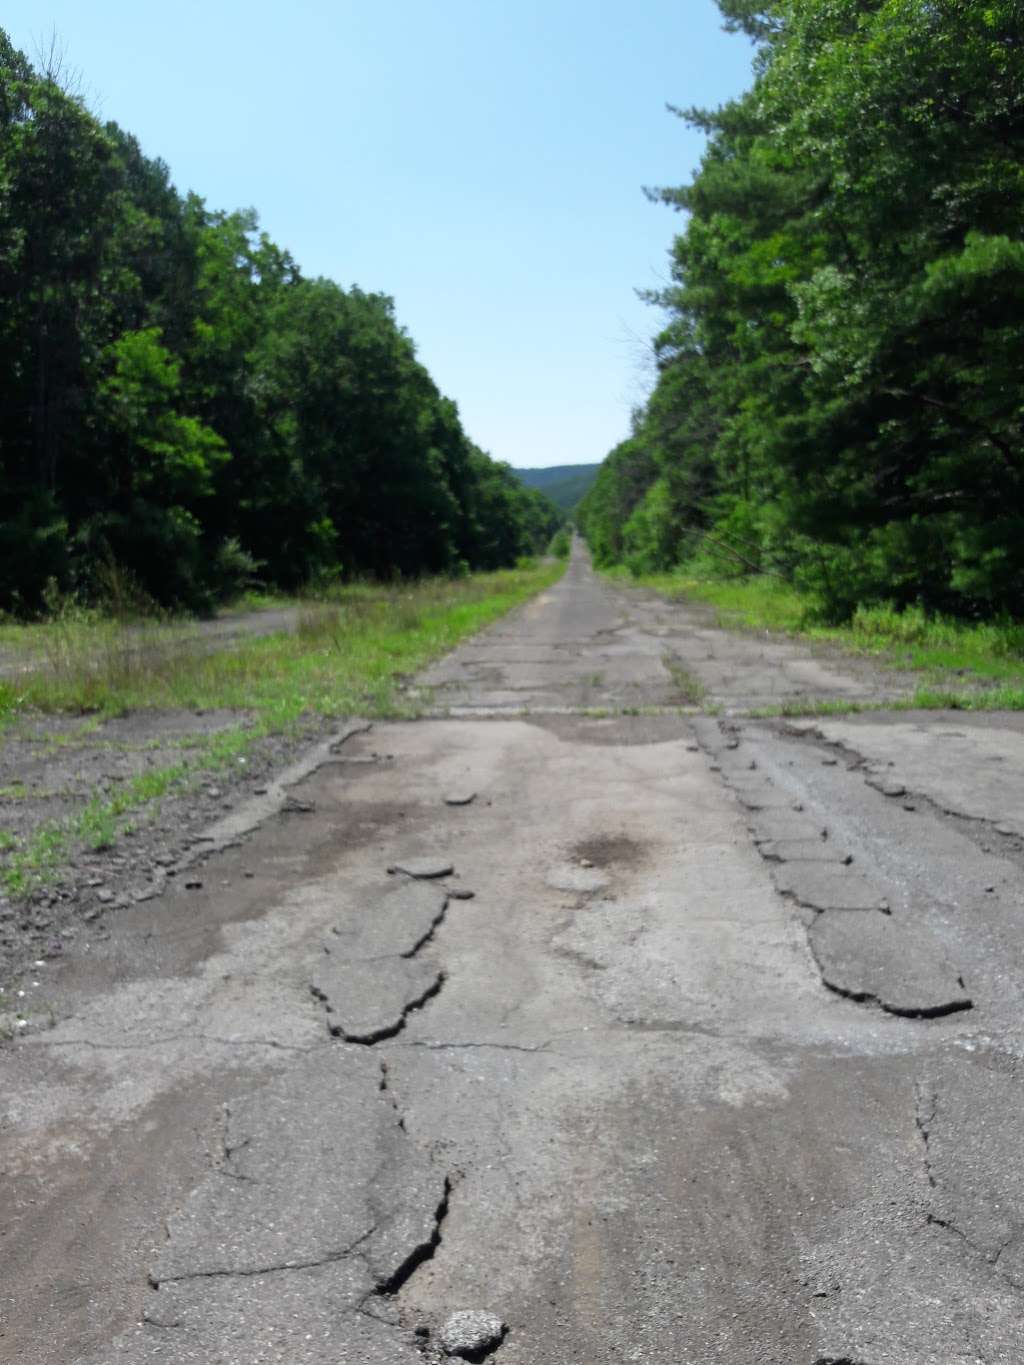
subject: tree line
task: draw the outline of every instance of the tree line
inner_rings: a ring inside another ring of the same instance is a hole
[[[159,602],[201,609],[253,579],[288,590],[323,576],[416,575],[501,567],[545,544],[560,521],[557,510],[469,440],[454,403],[438,391],[386,296],[303,275],[291,256],[260,231],[254,211],[214,212],[197,195],[177,193],[164,162],[144,156],[136,139],[113,123],[101,124],[54,70],[37,71],[0,30],[0,366],[5,381],[0,421],[0,610],[36,610],[51,584],[89,597],[114,565]]]
[[[884,601],[965,615],[1022,614],[1024,556],[1024,23],[1017,0],[718,0],[727,28],[748,34],[756,46],[752,89],[717,110],[673,111],[708,134],[707,152],[689,185],[651,192],[688,219],[673,244],[669,287],[650,296],[667,311],[656,345],[657,381],[628,438],[609,455],[578,516],[600,564],[627,563],[640,573],[697,561],[725,573],[779,572],[814,593],[830,617],[842,620],[860,603]]]

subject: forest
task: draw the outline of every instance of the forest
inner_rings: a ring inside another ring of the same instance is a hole
[[[158,604],[200,611],[254,583],[285,590],[325,581],[462,573],[505,566],[545,545],[561,519],[556,509],[468,439],[455,404],[438,390],[386,296],[303,275],[292,256],[260,231],[255,211],[212,211],[199,196],[178,193],[163,162],[146,156],[130,133],[96,118],[55,67],[36,70],[0,29],[0,366],[5,380],[0,418],[0,611],[29,616],[57,593],[95,602],[115,578]]]
[[[686,218],[671,250],[671,281],[649,298],[663,309],[664,326],[655,339],[656,381],[626,440],[608,455],[578,515],[597,562],[643,574],[694,566],[719,575],[774,575],[804,590],[822,617],[841,623],[863,605],[886,603],[974,619],[1024,616],[1024,42],[1024,10],[1014,0],[718,0],[726,26],[754,42],[754,79],[749,92],[715,110],[673,109],[676,115],[709,134],[705,156],[689,184],[648,192]]]

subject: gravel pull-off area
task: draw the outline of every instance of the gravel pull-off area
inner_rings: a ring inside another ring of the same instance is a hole
[[[904,680],[799,644],[715,630],[705,612],[601,583],[578,545],[563,581],[426,671],[432,714],[414,722],[332,727],[248,749],[245,760],[167,796],[110,849],[78,850],[55,885],[3,906],[2,943],[12,969],[0,1068],[0,1206],[4,1207],[0,1358],[37,1365],[407,1365],[481,1359],[516,1365],[1019,1365],[1024,1334],[1024,725],[1018,716],[883,711],[795,722],[778,713],[786,701],[895,700]],[[6,781],[26,828],[45,811],[73,818],[92,790],[115,791],[169,752],[197,757],[207,736],[244,717],[140,716],[85,731],[81,721],[40,722],[8,737]]]

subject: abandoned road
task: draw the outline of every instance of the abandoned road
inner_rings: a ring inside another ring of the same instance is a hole
[[[1016,716],[872,711],[811,721],[753,716],[793,700],[895,700],[901,681],[854,661],[713,628],[700,611],[600,582],[578,545],[563,581],[425,673],[432,713],[418,722],[345,726],[255,806],[231,812],[160,897],[110,916],[110,936],[53,968],[54,1024],[2,1049],[0,1359],[30,1365],[417,1365],[453,1354],[512,1365],[1010,1365],[1024,1358],[1024,730]]]

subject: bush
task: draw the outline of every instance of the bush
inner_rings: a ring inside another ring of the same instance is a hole
[[[550,542],[547,553],[552,556],[561,559],[569,558],[571,546],[570,536],[567,528],[562,527],[555,533]]]

